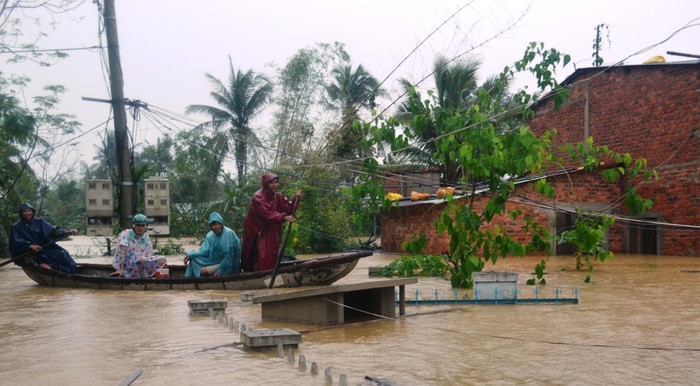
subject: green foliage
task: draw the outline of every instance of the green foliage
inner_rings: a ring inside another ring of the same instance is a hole
[[[340,64],[332,70],[333,81],[326,88],[331,105],[341,111],[341,124],[331,137],[329,145],[331,156],[341,159],[360,159],[366,156],[362,143],[365,137],[365,133],[362,126],[354,124],[359,118],[358,113],[361,108],[375,109],[374,99],[379,96],[387,94],[384,90],[380,88],[380,82],[359,64],[354,70],[352,64]]]
[[[164,245],[159,245],[158,239],[156,239],[153,246],[155,250],[157,250],[159,255],[180,255],[184,254],[183,244],[172,239],[168,239]]]
[[[14,1],[5,1],[0,9],[0,45],[3,49],[3,53],[11,54],[5,58],[8,62],[13,63],[33,62],[41,67],[47,67],[57,63],[61,59],[65,58],[69,55],[64,51],[52,49],[42,49],[40,42],[48,36],[47,31],[56,32],[60,24],[61,16],[66,16],[69,21],[74,22],[82,17],[75,14],[76,9],[86,0],[16,0]],[[25,33],[24,27],[28,24],[30,33]],[[50,27],[45,27],[48,18]]]
[[[566,66],[570,62],[571,58],[568,54],[564,54],[555,49],[545,49],[544,43],[531,42],[527,47],[522,59],[515,63],[514,69],[519,72],[527,71],[534,75],[537,81],[538,91],[543,93],[552,92],[555,109],[561,106],[568,98],[568,90],[560,86],[554,77],[555,69],[558,65]],[[534,112],[530,109],[531,103],[535,102],[537,98],[537,94],[529,94],[525,88],[514,95],[514,99],[521,108],[521,112],[524,118],[530,118]],[[514,71],[507,67],[501,76],[512,75]]]
[[[417,233],[412,236],[411,240],[402,243],[402,249],[406,252],[410,254],[418,254],[422,253],[424,249],[427,242],[427,239],[424,234],[419,234]]]
[[[343,202],[347,211],[350,215],[357,234],[375,234],[376,221],[381,211],[391,208],[391,202],[385,199],[385,194],[383,186],[383,180],[377,176],[377,168],[378,164],[376,160],[370,158],[363,161],[363,169],[369,172],[361,184],[350,187],[343,188]]]
[[[77,123],[68,115],[53,112],[58,102],[58,96],[64,89],[59,86],[50,86],[44,89],[50,94],[35,98],[35,107],[31,112],[20,107],[20,102],[13,95],[15,91],[12,87],[22,88],[26,83],[26,79],[7,79],[0,76],[0,196],[2,203],[0,207],[1,247],[0,255],[7,253],[6,242],[10,225],[17,220],[17,209],[22,202],[29,202],[36,208],[39,215],[43,216],[46,211],[42,210],[42,201],[46,200],[51,210],[48,214],[54,215],[54,219],[67,220],[67,224],[57,224],[66,227],[72,225],[77,228],[83,223],[75,220],[76,210],[84,201],[65,191],[50,198],[51,190],[59,181],[66,181],[60,177],[64,166],[64,159],[55,155],[56,145],[51,139],[47,141],[44,137],[58,138],[61,134],[69,134],[77,127]],[[58,173],[47,173],[48,164],[58,169]],[[33,168],[38,168],[38,175]],[[73,167],[68,164],[67,169]]]
[[[325,89],[332,81],[331,70],[341,64],[348,62],[350,58],[342,43],[336,42],[332,44],[319,43],[301,49],[294,54],[283,68],[279,70],[275,90],[274,103],[279,107],[274,114],[273,130],[271,142],[276,144],[273,165],[280,166],[298,162],[298,154],[303,154],[306,146],[310,144],[316,131],[324,126],[325,121],[319,107],[326,107],[328,103]]]
[[[555,132],[547,133],[538,139],[524,125],[515,130],[503,130],[498,127],[494,118],[504,113],[503,98],[479,89],[470,105],[457,109],[441,105],[441,101],[429,93],[433,99],[422,102],[421,96],[413,91],[405,107],[412,113],[412,120],[388,119],[368,128],[373,146],[379,151],[389,147],[392,152],[401,150],[416,137],[416,131],[429,125],[440,129],[440,136],[422,139],[434,142],[434,157],[442,163],[450,162],[456,164],[459,171],[458,185],[462,191],[472,193],[459,201],[448,195],[444,210],[438,215],[435,224],[437,230],[449,237],[449,252],[445,260],[451,276],[451,285],[456,288],[469,288],[473,286],[472,273],[483,269],[486,262],[494,264],[501,258],[544,252],[549,253],[550,232],[528,214],[516,208],[509,209],[507,205],[515,190],[513,178],[526,175],[538,176],[560,167],[561,161],[557,159],[558,149],[552,149],[550,138]],[[554,76],[556,66],[570,63],[570,57],[554,49],[546,49],[543,44],[531,43],[520,60],[497,77],[503,80],[511,78],[515,71],[528,71],[536,77],[539,92],[550,92],[556,108],[562,105],[568,97],[568,91],[559,86]],[[586,143],[574,145],[570,154],[582,163],[582,168],[589,170],[599,167],[603,159],[616,159],[620,164],[619,174],[625,173],[628,182],[637,177],[647,178],[653,174],[644,170],[645,162],[611,152],[606,147],[594,148],[590,138]],[[377,165],[366,161],[361,183],[354,187],[349,195],[357,210],[364,210],[365,215],[380,208],[380,185],[375,176]],[[577,244],[583,254],[595,256],[601,261],[605,259],[602,234],[603,229],[594,223],[582,222],[579,237],[584,237]],[[526,119],[533,116],[529,108],[537,97],[522,90],[512,98],[519,104],[522,117]],[[505,227],[498,224],[504,219],[523,222],[528,236],[524,241],[516,240]],[[638,197],[635,190],[629,189],[630,198],[626,202],[632,211],[648,209],[651,202]],[[554,188],[546,178],[537,179],[534,189],[537,193],[550,198],[557,197]],[[535,266],[535,277],[527,282],[531,284],[545,284],[544,273],[546,259]],[[417,264],[407,258],[396,264],[404,275],[416,269]],[[485,205],[475,205],[477,193]],[[615,172],[607,172],[605,178],[616,178]],[[605,219],[603,225],[608,225],[612,220]]]
[[[147,165],[152,169],[150,174],[144,177],[149,177],[153,175],[167,175],[167,173],[174,161],[174,148],[175,144],[173,139],[166,134],[162,137],[158,138],[155,145],[148,145],[143,148],[135,158],[134,163],[135,167],[137,168],[142,165]]]
[[[50,214],[51,223],[66,229],[78,229],[79,233],[83,233],[85,229],[85,190],[83,181],[63,179],[56,184],[54,189],[50,191],[47,198],[46,213]]]
[[[609,44],[610,44],[609,25],[601,23],[595,27],[596,32],[596,36],[593,42],[593,46],[592,47],[593,51],[592,56],[594,59],[592,65],[595,67],[601,66],[604,62],[603,57],[600,55],[602,51],[603,33],[606,32],[606,36]]]
[[[34,135],[35,118],[30,112],[20,107],[19,102],[15,97],[1,93],[0,98],[0,194],[3,199],[8,197],[14,200],[17,205],[23,198],[17,196],[16,188],[27,168],[26,162],[22,157],[22,149],[32,144],[36,139]]]
[[[298,183],[287,188],[289,197],[293,195],[296,190],[302,190],[303,196],[296,216],[298,221],[293,228],[293,236],[289,242],[295,244],[293,252],[300,253],[326,253],[340,251],[346,249],[346,241],[351,234],[350,217],[343,203],[341,191],[338,187],[333,174],[330,170],[318,167],[309,167],[306,171],[305,178]]]
[[[593,269],[593,261],[598,261],[603,262],[608,258],[612,259],[614,257],[613,253],[606,248],[604,244],[606,231],[614,224],[614,219],[606,216],[599,216],[595,214],[587,214],[584,212],[579,212],[575,222],[576,228],[563,232],[559,236],[558,243],[573,243],[577,249],[577,271],[585,264],[589,273],[585,278],[585,282],[590,282]]]
[[[443,277],[449,269],[444,261],[444,257],[440,256],[420,254],[422,255],[403,256],[389,264],[376,274],[376,276],[391,277],[391,276],[410,277],[415,275],[418,270],[421,276]]]
[[[546,280],[544,279],[544,275],[546,266],[546,262],[543,258],[535,267],[535,270],[536,278],[531,278],[526,281],[527,286],[528,285],[544,285],[546,284]]]
[[[210,116],[210,120],[199,125],[196,129],[213,129],[215,133],[222,133],[221,129],[228,129],[229,137],[222,137],[227,140],[231,139],[233,143],[233,151],[235,155],[238,180],[238,185],[243,186],[248,170],[248,144],[260,142],[250,126],[250,122],[269,102],[272,95],[273,85],[267,77],[252,70],[244,71],[234,69],[232,60],[229,56],[229,76],[227,84],[222,82],[211,74],[206,74],[206,77],[213,87],[211,94],[218,106],[200,105],[191,105],[186,108],[186,113],[201,113]],[[212,151],[222,162],[230,148],[221,142],[220,151]]]

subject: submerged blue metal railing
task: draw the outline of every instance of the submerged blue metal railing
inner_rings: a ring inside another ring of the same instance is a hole
[[[562,290],[558,288],[553,289],[552,293],[552,297],[543,296],[542,292],[539,287],[533,289],[531,297],[521,297],[522,293],[517,288],[509,294],[499,294],[498,288],[494,289],[493,294],[480,294],[478,290],[473,290],[473,296],[471,299],[467,294],[461,295],[459,291],[455,289],[449,296],[442,296],[438,289],[431,291],[431,295],[423,295],[420,289],[415,289],[413,299],[406,297],[405,302],[406,305],[438,305],[461,304],[541,304],[578,304],[578,288],[571,289],[571,297],[565,297]],[[395,302],[399,304],[399,293],[395,290]]]

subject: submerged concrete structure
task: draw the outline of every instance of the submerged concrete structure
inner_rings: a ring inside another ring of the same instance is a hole
[[[331,325],[379,318],[383,317],[392,318],[396,316],[395,287],[399,286],[400,298],[400,308],[399,315],[403,315],[405,308],[405,285],[417,283],[417,277],[393,279],[380,279],[359,283],[327,286],[304,290],[266,295],[253,298],[253,303],[262,305],[262,320],[267,321],[282,321],[318,325]]]

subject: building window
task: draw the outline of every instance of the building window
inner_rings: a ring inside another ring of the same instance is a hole
[[[153,199],[149,199],[147,203],[149,207],[155,206],[154,205],[154,201]]]
[[[167,188],[167,183],[165,182],[161,182],[160,185],[160,190],[166,190]]]
[[[152,183],[147,183],[146,185],[146,189],[149,190],[154,190],[154,184]]]
[[[106,182],[102,184],[103,191],[104,190],[111,190],[111,188],[110,183]]]
[[[110,204],[110,199],[103,199],[102,201],[102,205],[105,206],[109,206]]]
[[[655,255],[659,254],[659,226],[653,223],[653,222],[661,220],[656,217],[645,217],[641,218],[646,222],[641,222],[637,224],[631,222],[628,226],[628,252],[634,254],[646,254]]]
[[[160,202],[161,206],[166,206],[167,204],[167,199],[161,199]]]
[[[88,189],[91,190],[95,190],[96,188],[96,183],[92,182],[90,183],[88,183]]]
[[[96,206],[97,204],[97,200],[95,199],[89,199],[88,201],[88,205],[91,206]]]

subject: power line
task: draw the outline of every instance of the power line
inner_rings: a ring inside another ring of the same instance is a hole
[[[92,46],[88,47],[63,48],[51,49],[40,49],[18,50],[13,50],[6,47],[4,50],[0,50],[0,54],[10,54],[25,53],[46,52],[50,52],[73,51],[94,51],[104,48],[101,46]]]

